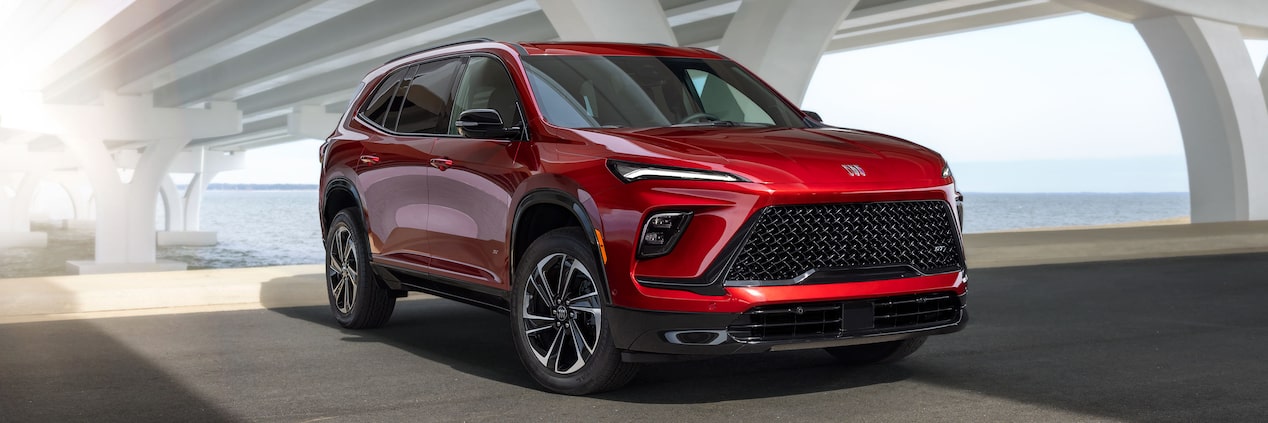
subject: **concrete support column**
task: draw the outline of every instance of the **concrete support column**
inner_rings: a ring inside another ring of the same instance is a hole
[[[185,218],[184,205],[180,193],[170,175],[162,179],[160,184],[159,195],[165,210],[165,214],[164,231],[181,231],[185,230],[184,216]]]
[[[166,206],[167,216],[167,230],[157,233],[157,243],[161,246],[214,246],[218,241],[216,231],[200,231],[200,212],[203,195],[210,181],[221,171],[240,165],[241,159],[235,161],[223,159],[224,155],[209,153],[203,148],[197,148],[183,153],[175,171],[194,173],[183,194],[179,194],[170,177],[165,179],[161,192]]]
[[[154,108],[151,96],[125,97],[103,92],[103,106],[45,104],[41,99],[15,103],[23,106],[0,109],[0,125],[8,128],[59,135],[86,175],[94,191],[97,219],[94,261],[68,261],[68,269],[75,273],[96,273],[177,270],[186,268],[184,263],[156,260],[155,204],[161,181],[167,177],[172,164],[191,139],[230,135],[241,131],[241,113],[232,103],[212,102],[207,109]],[[128,141],[142,149],[130,177],[124,180],[118,170],[120,166],[106,145],[107,141]]]
[[[153,142],[147,145],[130,179],[126,182],[122,180],[103,140],[87,138],[66,138],[69,150],[78,157],[92,185],[96,200],[97,225],[95,243],[95,260],[67,262],[68,270],[78,274],[139,271],[184,270],[185,263],[156,260],[155,202],[161,179],[167,177],[167,168],[189,139],[172,139]]]
[[[1173,101],[1184,142],[1190,184],[1191,214],[1193,223],[1268,219],[1268,104],[1265,100],[1265,88],[1257,77],[1238,26],[1191,16],[1172,15],[1138,20],[1134,24],[1158,63]]]
[[[676,38],[669,25],[664,11],[657,0],[537,0],[561,40],[569,41],[599,41],[645,43],[659,43],[673,46],[678,44]]]
[[[29,213],[34,192],[40,179],[40,175],[34,172],[26,172],[15,186],[0,187],[0,248],[21,247],[43,247],[47,245],[47,234],[43,232],[31,232]]]
[[[859,0],[790,0],[786,1],[744,0],[724,34],[718,51],[749,68],[795,104],[800,104],[820,58],[837,29],[848,14],[857,4]]]

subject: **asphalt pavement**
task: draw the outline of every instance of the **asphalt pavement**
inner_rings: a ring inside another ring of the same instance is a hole
[[[1268,408],[1268,254],[1251,254],[983,269],[970,271],[970,325],[964,332],[932,338],[919,353],[895,365],[844,367],[819,350],[739,356],[648,366],[623,390],[587,397],[569,397],[542,392],[518,364],[506,316],[441,299],[402,301],[387,328],[355,332],[336,327],[325,306],[0,324],[0,421],[618,421],[1262,421]],[[295,285],[279,281],[263,289],[293,289]]]

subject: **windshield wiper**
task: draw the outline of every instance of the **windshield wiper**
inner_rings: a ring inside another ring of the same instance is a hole
[[[687,123],[683,123],[671,125],[669,127],[700,127],[704,126],[719,127],[773,127],[773,124],[754,122],[740,122],[724,120],[719,120],[713,121]]]

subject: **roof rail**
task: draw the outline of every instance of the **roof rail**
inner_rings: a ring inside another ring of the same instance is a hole
[[[491,42],[495,42],[491,38],[481,38],[469,39],[440,45],[432,46],[405,54],[388,60],[385,64],[416,54],[432,50],[448,47],[472,43]]]

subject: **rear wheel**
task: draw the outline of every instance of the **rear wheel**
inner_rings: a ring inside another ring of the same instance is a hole
[[[328,228],[325,242],[327,270],[326,274],[328,298],[333,315],[340,325],[347,328],[356,329],[382,327],[393,313],[396,298],[389,290],[379,284],[369,266],[369,255],[365,232],[360,225],[356,209],[349,208],[341,211],[335,216]]]
[[[637,372],[637,365],[622,362],[619,351],[614,347],[603,313],[600,283],[596,281],[598,265],[582,231],[576,228],[561,228],[547,233],[533,242],[528,248],[518,266],[513,285],[512,312],[514,328],[514,342],[521,360],[534,379],[549,390],[570,395],[582,395],[614,389],[626,384]]]
[[[824,349],[835,357],[841,362],[850,365],[859,365],[894,362],[909,356],[922,346],[927,337],[920,337],[911,339],[871,344],[856,345],[826,348]]]

